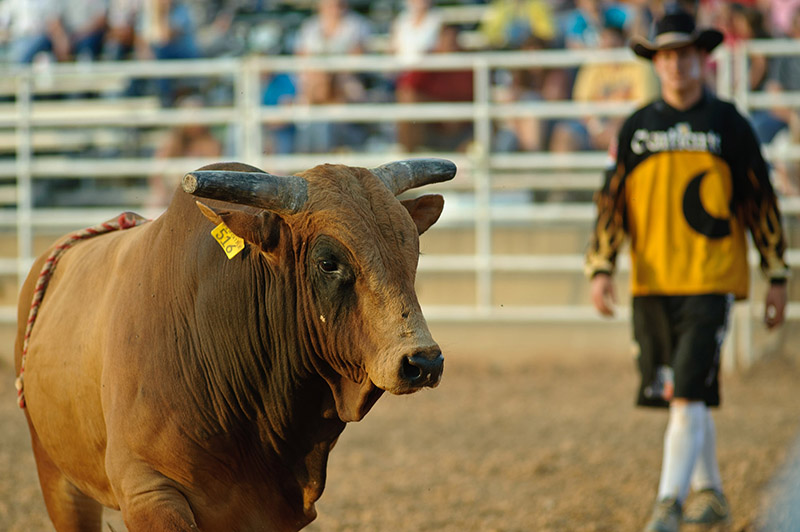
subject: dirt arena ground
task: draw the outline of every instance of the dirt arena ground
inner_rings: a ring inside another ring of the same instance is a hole
[[[665,412],[636,409],[631,405],[636,379],[632,361],[621,357],[613,360],[560,357],[537,354],[511,361],[470,356],[450,351],[444,380],[439,388],[406,397],[384,396],[364,421],[348,427],[331,455],[327,488],[317,506],[319,517],[307,530],[320,532],[337,531],[536,531],[640,531],[649,514],[657,486]],[[732,531],[767,532],[758,524],[773,493],[769,480],[781,469],[800,428],[800,358],[783,356],[759,363],[749,371],[724,377],[723,407],[716,415],[722,473],[734,515]],[[0,532],[35,532],[51,530],[41,499],[23,416],[14,403],[13,370],[0,358]],[[122,530],[118,515],[112,512],[108,518],[116,531]]]

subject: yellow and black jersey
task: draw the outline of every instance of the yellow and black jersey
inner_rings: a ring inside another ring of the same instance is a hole
[[[676,110],[660,99],[635,112],[622,126],[617,141],[616,165],[608,171],[603,188],[596,195],[598,217],[586,259],[587,275],[613,271],[617,252],[627,234],[630,241],[632,264],[632,295],[687,295],[711,293],[732,293],[739,299],[748,294],[748,273],[746,229],[750,230],[761,257],[762,270],[772,279],[786,278],[788,270],[783,258],[785,243],[777,201],[759,145],[748,122],[731,104],[706,93],[698,104],[684,111]]]

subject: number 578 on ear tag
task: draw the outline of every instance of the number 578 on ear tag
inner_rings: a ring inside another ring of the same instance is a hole
[[[211,231],[211,233],[227,255],[228,259],[231,259],[239,253],[245,247],[244,240],[235,234],[222,222]]]

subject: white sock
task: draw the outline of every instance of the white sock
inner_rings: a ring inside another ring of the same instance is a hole
[[[701,451],[706,430],[706,405],[700,401],[687,403],[671,404],[669,420],[665,434],[661,477],[659,486],[658,499],[674,498],[682,503],[687,498],[691,478],[697,458]]]
[[[691,479],[691,486],[696,491],[712,488],[722,493],[722,482],[716,452],[716,441],[714,420],[710,410],[706,408],[706,416],[705,433],[702,448],[698,456]]]

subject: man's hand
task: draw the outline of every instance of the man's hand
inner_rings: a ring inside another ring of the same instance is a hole
[[[614,311],[613,307],[616,303],[616,296],[613,282],[610,275],[605,273],[597,273],[591,280],[591,300],[595,307],[603,316],[614,316]]]
[[[787,287],[785,283],[771,283],[766,296],[764,321],[768,329],[772,329],[782,324],[785,318],[785,309],[787,302]]]

